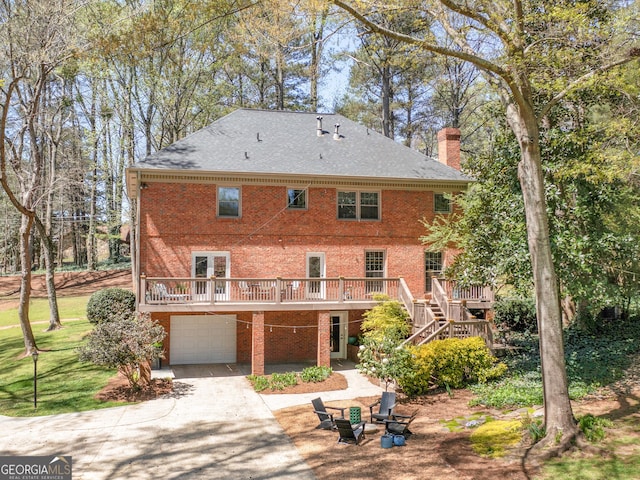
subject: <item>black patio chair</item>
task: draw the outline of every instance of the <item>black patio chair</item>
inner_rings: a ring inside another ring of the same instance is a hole
[[[340,411],[340,418],[344,419],[344,412],[347,408],[337,407],[325,407],[321,398],[317,398],[312,400],[312,404],[314,408],[314,412],[318,415],[320,422],[316,429],[328,429],[326,430],[336,429],[334,415],[337,419],[337,414],[330,413],[326,410],[328,409]]]
[[[339,433],[338,443],[348,444],[353,443],[359,445],[360,441],[365,438],[365,431],[364,433],[365,422],[361,422],[356,425],[352,425],[348,419],[335,419],[335,424]]]
[[[371,418],[371,423],[383,423],[387,419],[391,419],[392,417],[393,411],[396,405],[396,396],[395,392],[383,392],[380,399],[369,406]],[[379,405],[378,411],[374,413],[374,407]]]
[[[396,414],[392,415],[392,418],[385,420],[385,433],[393,435],[402,435],[406,438],[409,438],[413,433],[410,431],[409,426],[416,416],[417,411],[410,415],[404,415]]]

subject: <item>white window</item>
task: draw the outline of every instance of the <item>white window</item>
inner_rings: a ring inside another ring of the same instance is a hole
[[[442,272],[443,266],[443,256],[441,252],[435,252],[425,251],[425,282],[426,292],[432,292],[432,279],[440,276]]]
[[[380,216],[380,211],[379,192],[338,191],[337,195],[338,211],[338,219],[373,220],[379,220]]]
[[[287,209],[307,209],[307,190],[305,189],[287,188]]]
[[[240,217],[240,187],[224,187],[218,187],[217,210],[218,217]]]
[[[385,278],[385,251],[365,251],[365,278]],[[382,281],[366,281],[366,293],[372,293],[383,292],[384,290]]]
[[[451,213],[451,196],[448,194],[438,193],[434,193],[434,209],[435,213]]]

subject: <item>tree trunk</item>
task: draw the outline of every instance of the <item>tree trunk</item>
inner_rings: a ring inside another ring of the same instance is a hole
[[[89,217],[88,232],[86,241],[87,257],[87,269],[91,271],[95,270],[97,265],[96,236],[96,224],[95,220],[97,199],[98,163],[98,157],[99,139],[96,124],[97,121],[95,88],[92,92],[92,96],[89,114],[89,118],[91,137],[93,139],[91,155],[92,162],[90,186],[89,209],[90,207]]]
[[[535,117],[521,110],[513,116],[514,107],[508,110],[507,118],[517,136],[521,149],[521,159],[517,170],[524,200],[528,242],[532,265],[535,293],[540,345],[546,435],[539,447],[544,447],[554,442],[561,443],[574,439],[578,431],[569,399],[563,340],[559,288],[552,257],[539,142],[539,133]]]
[[[321,74],[321,68],[320,68],[324,43],[324,30],[326,23],[329,9],[327,4],[320,13],[314,13],[311,20],[312,31],[311,58],[309,67],[310,85],[310,103],[311,111],[317,112],[319,107],[318,86]]]
[[[49,304],[50,315],[48,331],[59,329],[62,325],[60,319],[57,301],[57,295],[55,287],[55,273],[54,246],[49,237],[43,224],[36,217],[35,224],[41,239],[44,251],[44,259],[46,270],[45,278]]]
[[[37,347],[29,319],[29,308],[31,288],[31,270],[32,266],[30,249],[31,245],[31,232],[33,224],[33,216],[26,215],[22,215],[20,234],[21,281],[20,296],[18,310],[18,314],[23,336],[25,348],[25,355],[29,355],[36,351]]]
[[[276,110],[284,110],[285,106],[285,87],[284,64],[284,54],[282,51],[282,46],[278,45],[278,49],[276,53],[276,68],[275,75],[276,93],[277,97],[276,98]]]
[[[567,326],[571,324],[575,318],[577,310],[576,305],[572,297],[567,295],[561,300],[561,304],[563,315],[563,325]]]
[[[383,66],[381,70],[382,92],[382,123],[383,135],[389,138],[393,138],[394,136],[393,130],[391,127],[392,118],[391,120],[391,99],[392,95],[391,78],[391,70],[389,66]]]

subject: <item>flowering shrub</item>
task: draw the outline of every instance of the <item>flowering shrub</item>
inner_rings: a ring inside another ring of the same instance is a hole
[[[407,368],[409,368],[410,354],[401,344],[410,332],[411,328],[408,322],[408,314],[398,301],[390,300],[386,297],[380,295],[377,299],[380,303],[364,314],[365,319],[362,325],[363,334],[358,356],[360,361],[357,367],[364,374],[384,381],[387,387],[400,376],[405,374]]]
[[[412,396],[424,394],[433,386],[459,388],[469,383],[484,382],[502,376],[507,370],[506,365],[497,361],[481,338],[477,337],[462,339],[453,338],[442,340],[436,340],[424,345],[408,347],[411,354],[411,365],[397,381],[407,395]]]

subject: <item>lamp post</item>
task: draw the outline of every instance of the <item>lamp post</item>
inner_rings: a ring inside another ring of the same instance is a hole
[[[32,356],[34,367],[34,398],[33,396],[34,409],[37,409],[37,362],[39,354],[37,350],[34,350],[31,356]]]

